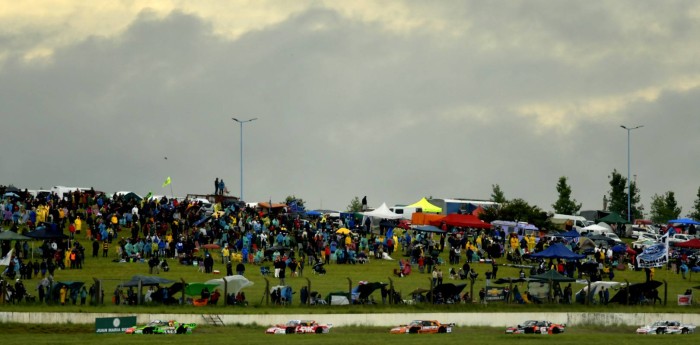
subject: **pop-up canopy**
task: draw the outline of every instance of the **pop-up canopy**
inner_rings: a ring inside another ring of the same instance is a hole
[[[421,208],[423,212],[428,213],[441,213],[443,209],[439,207],[432,204],[424,197],[422,199],[406,207],[410,207]]]

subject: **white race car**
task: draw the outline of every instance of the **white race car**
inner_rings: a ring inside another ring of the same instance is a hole
[[[311,320],[292,320],[284,324],[279,324],[271,327],[266,330],[266,334],[321,334],[328,333],[331,327],[332,329],[332,324],[319,324],[315,321]]]
[[[658,321],[649,325],[640,327],[636,331],[637,334],[685,334],[694,333],[696,326],[694,325],[683,324],[677,321]]]

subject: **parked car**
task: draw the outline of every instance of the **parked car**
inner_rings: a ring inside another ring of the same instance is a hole
[[[696,327],[695,325],[683,324],[678,321],[657,321],[652,324],[640,327],[636,331],[637,334],[686,334],[693,333]]]
[[[606,232],[601,235],[604,236],[614,240],[615,242],[619,244],[624,242],[619,238],[619,236],[611,232]]]
[[[415,320],[406,325],[402,325],[392,328],[390,331],[391,334],[419,334],[442,333],[451,333],[454,324],[443,324],[437,321],[433,320]]]
[[[506,334],[559,334],[564,332],[566,327],[564,324],[559,324],[541,320],[528,320],[523,323],[518,325],[514,327],[508,327],[505,331]]]
[[[656,234],[648,233],[640,233],[638,237],[638,241],[643,241],[650,240],[656,242],[658,242],[659,241],[661,236]]]
[[[674,234],[668,238],[668,242],[671,246],[675,243],[684,242],[690,240],[694,238],[694,236],[686,234]]]

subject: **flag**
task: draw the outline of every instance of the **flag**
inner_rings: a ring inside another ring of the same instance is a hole
[[[144,200],[149,201],[150,199],[153,195],[153,194],[150,190],[147,195],[144,198]]]
[[[171,184],[171,178],[168,176],[162,185],[162,187],[165,187]]]
[[[11,262],[12,255],[13,249],[11,249],[6,255],[4,258],[0,259],[0,266],[9,266]]]

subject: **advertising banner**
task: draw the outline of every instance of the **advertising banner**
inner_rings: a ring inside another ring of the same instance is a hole
[[[120,317],[98,318],[95,319],[95,333],[125,333],[128,328],[136,326],[136,316],[131,316],[127,317]]]

